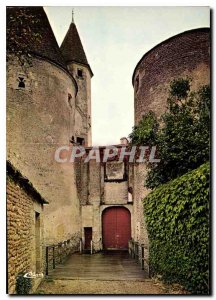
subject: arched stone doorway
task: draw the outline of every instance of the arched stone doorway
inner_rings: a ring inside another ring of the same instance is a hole
[[[131,216],[130,212],[127,208],[123,207],[109,207],[104,210],[102,214],[102,231],[103,249],[110,249],[115,250],[122,249],[120,250],[126,249],[124,250],[128,249],[128,241],[130,240],[131,236]]]

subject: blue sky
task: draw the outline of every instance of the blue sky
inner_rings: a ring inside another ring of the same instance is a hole
[[[81,6],[83,7],[74,7],[75,21],[78,30],[90,65],[93,71],[94,75],[92,79],[92,123],[93,145],[99,145],[116,144],[122,136],[128,136],[132,129],[134,122],[134,108],[132,80],[132,75],[136,65],[144,53],[162,41],[174,35],[189,29],[204,27],[209,27],[209,7],[174,7],[147,7],[143,6],[137,7],[93,7]],[[51,7],[44,7],[47,14],[57,40],[60,45],[69,27],[72,17],[72,7]]]

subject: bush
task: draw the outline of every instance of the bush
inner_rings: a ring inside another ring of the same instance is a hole
[[[160,159],[159,164],[147,162],[147,175],[145,179],[145,186],[151,189],[155,188],[162,184],[166,183],[179,177],[209,161],[210,155],[210,129],[211,93],[210,86],[202,86],[196,91],[190,91],[191,80],[182,78],[170,82],[169,96],[167,100],[167,109],[165,113],[161,115],[160,119],[157,119],[156,115],[151,111],[144,115],[138,125],[134,127],[132,133],[128,136],[132,145],[157,146],[156,157]],[[148,162],[148,155],[146,157]]]
[[[209,187],[210,167],[208,162],[198,168],[172,181],[157,188],[146,197],[143,201],[150,243],[150,267],[152,274],[160,274],[165,282],[173,282],[182,284],[187,290],[194,294],[209,294]]]
[[[18,295],[25,295],[29,294],[30,291],[32,287],[32,279],[30,278],[24,277],[24,273],[19,273],[16,279],[16,291]]]

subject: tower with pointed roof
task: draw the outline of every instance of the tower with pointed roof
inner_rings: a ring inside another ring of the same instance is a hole
[[[83,123],[75,106],[78,89],[77,81],[68,70],[67,65],[59,47],[45,11],[42,7],[34,7],[18,6],[7,8],[7,160],[26,177],[48,202],[49,206],[44,208],[44,239],[46,245],[56,243],[74,237],[75,248],[79,245],[80,217],[79,201],[76,187],[74,166],[69,163],[62,164],[55,161],[54,154],[60,145],[69,145],[71,138],[74,134],[75,128],[82,127],[80,131],[85,133]]]
[[[72,21],[60,48],[62,54],[65,62],[70,73],[77,82],[78,90],[75,106],[76,106],[76,114],[75,118],[78,122],[75,122],[75,127],[74,138],[76,142],[81,143],[87,146],[91,146],[92,142],[91,119],[91,80],[93,73],[87,59],[80,37],[76,26],[74,21],[73,12],[72,15]]]

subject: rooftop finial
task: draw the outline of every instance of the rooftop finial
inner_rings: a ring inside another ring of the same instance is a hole
[[[74,23],[74,9],[72,9],[72,23]]]

